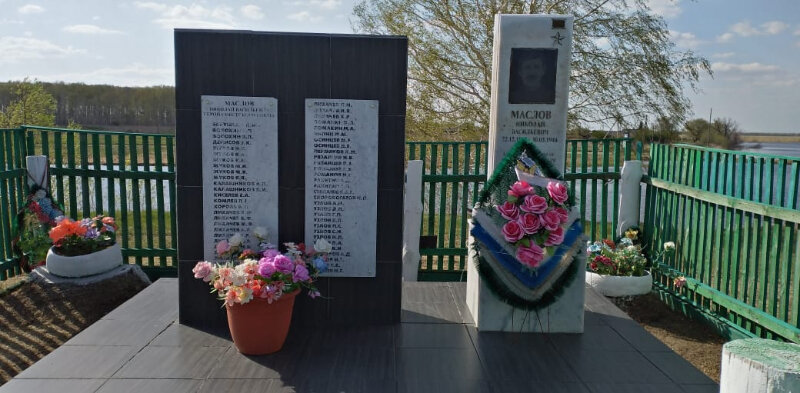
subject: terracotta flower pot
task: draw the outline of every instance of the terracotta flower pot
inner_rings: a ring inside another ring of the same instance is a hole
[[[292,315],[295,297],[300,292],[299,289],[293,292],[284,294],[276,301],[271,304],[264,299],[256,298],[245,304],[226,305],[229,328],[234,344],[240,353],[250,355],[262,355],[276,352],[281,349],[287,337]]]

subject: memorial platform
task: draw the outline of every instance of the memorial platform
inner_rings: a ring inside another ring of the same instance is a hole
[[[436,392],[718,392],[719,386],[643,329],[605,298],[586,288],[585,329],[584,334],[533,334],[477,332],[465,307],[465,283],[404,283],[402,302],[402,323],[395,325],[341,329],[292,329],[283,351],[265,356],[245,356],[238,353],[227,337],[220,337],[178,324],[178,285],[176,279],[161,279],[36,363],[0,388],[0,393],[18,392],[57,393],[82,392],[171,392]]]

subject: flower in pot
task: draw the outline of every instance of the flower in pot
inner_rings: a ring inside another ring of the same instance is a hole
[[[122,256],[120,247],[116,240],[117,227],[113,217],[99,215],[93,218],[86,218],[79,221],[74,221],[68,218],[60,218],[57,223],[49,232],[49,236],[53,243],[46,258],[46,265],[49,272],[56,275],[67,277],[82,277],[102,273],[112,269],[122,264]]]
[[[236,347],[241,353],[255,355],[272,353],[280,350],[287,336],[295,297],[302,289],[306,289],[311,298],[321,296],[313,282],[327,267],[327,255],[331,250],[331,245],[323,239],[317,240],[312,248],[302,244],[284,243],[286,251],[281,252],[257,233],[253,233],[260,242],[257,250],[244,247],[239,234],[217,244],[217,254],[222,258],[228,258],[232,261],[221,265],[201,260],[193,269],[194,277],[208,283],[226,308],[230,332]]]
[[[643,255],[641,245],[637,243],[638,237],[638,230],[630,230],[617,242],[607,239],[587,244],[587,269],[586,282],[601,294],[612,297],[641,295],[650,292],[652,285],[652,277],[646,269],[648,265],[648,259]],[[671,252],[675,247],[673,242],[669,242],[664,245],[665,252]]]

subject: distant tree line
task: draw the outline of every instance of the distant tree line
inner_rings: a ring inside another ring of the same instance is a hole
[[[621,134],[627,134],[635,140],[645,143],[661,143],[665,144],[678,143],[689,143],[697,145],[719,147],[719,148],[735,150],[740,148],[742,143],[741,128],[735,120],[728,118],[717,118],[710,122],[701,118],[692,119],[683,123],[673,118],[660,117],[651,123],[640,123],[637,129],[630,129],[619,132],[594,131],[584,127],[577,127],[570,130],[569,137],[579,139],[617,137]]]
[[[80,124],[87,128],[131,129],[135,130],[143,127],[147,129],[160,128],[175,130],[175,92],[173,86],[133,87],[123,87],[107,85],[88,85],[80,83],[63,83],[33,82],[25,81],[0,82],[0,111],[5,111],[17,100],[19,91],[27,85],[40,85],[55,101],[54,122],[56,126],[68,126],[71,122]]]

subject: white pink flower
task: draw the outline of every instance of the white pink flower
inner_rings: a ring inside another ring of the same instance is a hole
[[[211,281],[215,271],[214,265],[211,262],[201,261],[196,264],[192,271],[194,273],[194,277],[198,279],[202,279],[205,283]]]
[[[546,210],[548,206],[547,199],[541,196],[535,194],[526,196],[520,209],[526,212],[538,214],[543,214]]]
[[[524,232],[521,226],[515,221],[509,221],[502,227],[502,232],[506,241],[510,243],[514,243],[520,240],[524,236]]]
[[[533,188],[527,182],[523,181],[518,181],[513,184],[508,192],[508,195],[518,198],[528,195],[533,193]]]
[[[541,226],[541,222],[538,216],[534,214],[530,213],[522,214],[517,221],[521,227],[525,234],[534,234],[540,230]]]
[[[549,231],[553,231],[561,225],[561,219],[558,213],[552,209],[545,212],[545,213],[540,216],[541,222],[543,227]]]
[[[517,249],[516,257],[520,262],[529,267],[533,268],[538,266],[544,258],[544,250],[533,242],[528,247],[522,246]]]
[[[507,201],[501,205],[496,206],[496,210],[500,213],[502,217],[508,220],[516,220],[519,216],[519,209],[516,204]]]
[[[551,198],[558,204],[563,205],[567,201],[568,197],[568,193],[567,189],[565,185],[559,182],[548,182],[547,189]]]

